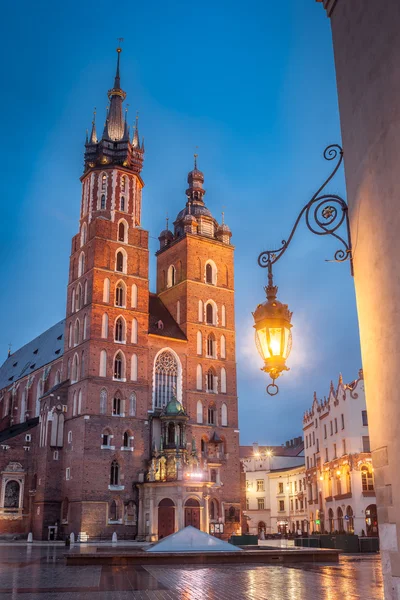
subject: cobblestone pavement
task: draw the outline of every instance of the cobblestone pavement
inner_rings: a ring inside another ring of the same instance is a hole
[[[379,557],[372,555],[343,555],[339,564],[324,565],[308,563],[290,566],[259,566],[243,565],[198,567],[189,565],[180,567],[150,566],[144,567],[66,566],[63,556],[66,548],[54,547],[0,546],[0,600],[187,600],[383,600],[381,571]]]

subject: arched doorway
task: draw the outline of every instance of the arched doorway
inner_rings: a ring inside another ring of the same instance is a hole
[[[378,528],[377,509],[376,505],[372,504],[367,507],[365,511],[366,532],[367,536],[373,537],[378,535]]]
[[[258,524],[258,532],[259,538],[262,534],[262,531],[264,536],[265,536],[266,530],[266,525],[264,521],[260,521]],[[261,539],[263,539],[262,537]]]
[[[199,529],[200,529],[200,506],[199,501],[193,498],[191,498],[186,501],[185,506],[185,526],[190,525]]]
[[[353,510],[351,506],[347,506],[345,519],[346,519],[347,532],[350,533],[354,533],[354,515]]]
[[[166,499],[161,500],[158,506],[158,539],[161,539],[175,532],[175,506],[172,500],[168,498],[164,498]]]

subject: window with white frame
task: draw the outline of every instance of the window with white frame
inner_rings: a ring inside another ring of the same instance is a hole
[[[174,355],[169,351],[164,351],[158,355],[155,365],[155,408],[162,408],[168,404],[168,403],[176,393],[178,378],[178,364]]]

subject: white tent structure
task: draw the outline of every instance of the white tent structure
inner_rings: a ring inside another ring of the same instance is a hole
[[[188,526],[183,529],[166,537],[147,549],[146,552],[241,552],[242,550],[235,546],[199,530],[192,526]]]

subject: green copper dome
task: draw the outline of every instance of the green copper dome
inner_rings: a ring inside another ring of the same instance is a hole
[[[185,413],[184,409],[181,403],[174,397],[169,401],[164,410],[164,414],[167,415],[171,416],[176,415],[184,415]]]

